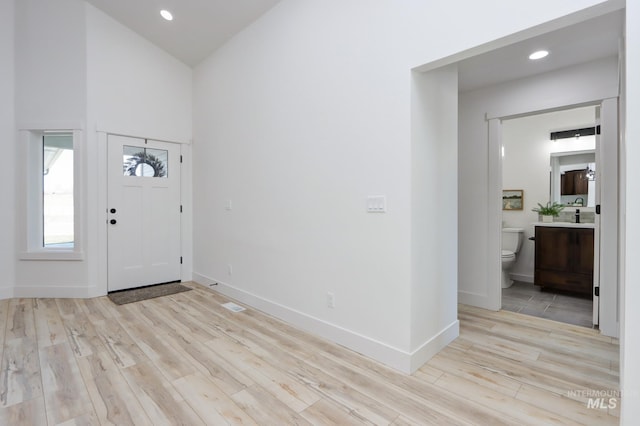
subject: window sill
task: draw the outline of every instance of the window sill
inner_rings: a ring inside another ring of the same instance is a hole
[[[21,260],[32,260],[55,261],[79,261],[84,260],[84,252],[80,251],[66,250],[61,250],[49,249],[47,250],[35,251],[21,252],[19,258]]]

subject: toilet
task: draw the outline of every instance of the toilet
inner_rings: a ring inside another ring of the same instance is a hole
[[[516,261],[516,255],[519,251],[521,246],[524,234],[524,229],[520,228],[503,228],[502,231],[501,245],[502,251],[502,288],[509,288],[513,283],[509,275],[509,270]]]

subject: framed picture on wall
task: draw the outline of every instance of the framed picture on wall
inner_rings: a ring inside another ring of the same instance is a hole
[[[523,190],[503,190],[502,203],[502,210],[523,210]]]

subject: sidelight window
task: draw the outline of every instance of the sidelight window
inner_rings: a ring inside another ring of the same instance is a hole
[[[74,157],[73,142],[73,134],[69,132],[53,132],[43,134],[42,139],[42,208],[43,230],[43,247],[48,248],[58,247],[63,248],[74,248]]]
[[[83,258],[80,241],[81,226],[78,222],[80,217],[79,211],[80,205],[78,197],[82,194],[80,177],[81,141],[82,132],[78,130],[22,130],[21,135],[20,154],[26,159],[24,195],[23,199],[26,214],[20,219],[24,221],[25,238],[20,258],[24,260],[79,260]]]

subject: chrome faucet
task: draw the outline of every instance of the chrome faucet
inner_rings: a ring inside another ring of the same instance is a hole
[[[581,206],[584,206],[584,199],[583,197],[579,197],[575,199],[574,204],[577,204],[579,201]]]

